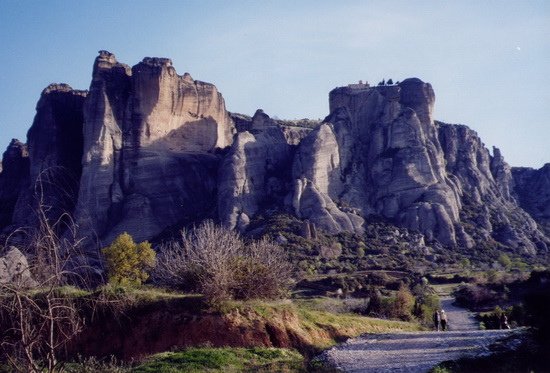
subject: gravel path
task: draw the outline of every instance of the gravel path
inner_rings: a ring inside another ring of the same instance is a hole
[[[450,297],[441,297],[441,306],[445,311],[448,317],[448,329],[451,331],[478,330],[479,328],[479,323],[475,319],[473,313],[463,308],[458,307],[453,305],[454,298]]]
[[[442,307],[448,315],[449,325],[449,331],[443,332],[432,331],[428,332],[413,332],[386,334],[372,334],[352,339],[325,352],[322,357],[327,359],[331,364],[346,372],[426,372],[436,365],[444,361],[456,359],[460,357],[484,355],[489,353],[488,346],[499,340],[511,335],[516,332],[512,330],[477,330],[477,323],[469,312],[463,309],[452,305],[453,298],[442,298]]]

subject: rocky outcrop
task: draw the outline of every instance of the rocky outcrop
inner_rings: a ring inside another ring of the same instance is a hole
[[[23,143],[16,139],[12,139],[7,149],[3,154],[2,163],[2,169],[0,173],[0,231],[11,223],[14,210],[17,200],[22,189],[28,185],[29,169],[29,160],[27,146]]]
[[[510,168],[496,147],[492,157],[475,132],[463,126],[445,124],[433,121],[434,92],[429,84],[414,78],[393,86],[349,86],[334,89],[330,94],[331,115],[325,119],[325,123],[313,131],[300,143],[294,161],[293,210],[298,217],[308,219],[327,232],[352,231],[360,232],[364,216],[383,216],[399,226],[423,233],[428,242],[436,240],[447,246],[461,245],[469,248],[492,241],[523,253],[533,254],[540,250],[546,250],[548,240],[538,228],[534,220],[518,206],[512,194],[514,184]]]
[[[12,284],[24,287],[31,287],[36,286],[36,282],[32,277],[27,259],[21,252],[20,250],[12,246],[7,251],[4,256],[0,257],[0,284]]]
[[[287,182],[290,178],[290,165],[292,154],[291,146],[287,142],[283,132],[279,125],[261,110],[258,110],[243,132],[239,132],[220,168],[218,200],[219,217],[223,224],[230,228],[237,228],[242,231],[248,226],[251,217],[255,215],[261,207],[277,205],[282,207],[288,188]]]
[[[476,132],[463,125],[452,125],[438,122],[439,134],[447,165],[446,169],[460,197],[462,206],[460,214],[460,222],[466,233],[473,238],[474,242],[498,241],[502,244],[525,253],[534,254],[539,249],[546,250],[547,240],[537,226],[534,220],[523,210],[519,206],[511,194],[513,183],[510,166],[505,162],[499,150],[494,148],[492,157],[481,141]]]
[[[27,134],[27,142],[29,157],[29,164],[28,183],[22,190],[18,198],[13,217],[14,224],[18,226],[31,226],[35,224],[36,211],[40,205],[43,211],[47,210],[50,218],[54,221],[64,213],[72,213],[77,199],[81,170],[80,158],[82,154],[83,140],[83,105],[88,91],[75,90],[65,84],[52,84],[44,89],[37,104],[35,117],[32,125]]]
[[[96,237],[103,242],[108,242],[123,231],[131,232],[137,240],[151,239],[170,226],[211,214],[215,197],[218,157],[213,151],[231,144],[234,127],[225,108],[224,100],[212,84],[193,80],[189,74],[179,76],[168,58],[147,58],[132,68],[118,62],[113,54],[101,50],[95,62],[90,94],[85,107],[83,171],[76,215],[83,236]]]
[[[513,181],[514,185],[514,192],[521,207],[531,215],[543,229],[547,236],[550,236],[550,163],[547,163],[541,168],[537,170],[530,168],[512,168]]]
[[[328,183],[335,186],[329,193],[330,198],[354,209],[364,216],[375,214],[391,219],[400,225],[423,232],[429,240],[437,239],[447,246],[458,243],[455,228],[459,218],[460,202],[445,172],[443,155],[432,116],[435,97],[431,86],[417,79],[408,79],[396,86],[367,87],[363,88],[343,87],[334,89],[330,94],[329,102],[332,114],[326,120],[333,123],[340,156],[340,164],[336,179],[340,179],[341,187],[334,181]]]
[[[49,208],[50,216],[55,217],[64,212],[74,213],[81,236],[93,243],[108,244],[120,233],[127,231],[138,241],[154,238],[166,231],[207,218],[216,218],[227,227],[259,232],[255,219],[275,211],[293,214],[307,223],[311,237],[320,230],[333,234],[344,231],[362,234],[371,222],[379,218],[422,237],[423,245],[472,248],[490,245],[529,254],[547,250],[549,240],[537,223],[549,232],[549,170],[511,169],[497,148],[491,155],[474,131],[462,125],[452,125],[434,121],[435,95],[431,85],[416,78],[407,79],[396,85],[355,84],[333,89],[329,96],[330,112],[324,121],[302,119],[289,121],[271,118],[260,109],[252,116],[227,113],[223,98],[214,85],[195,80],[187,73],[179,76],[168,58],[145,58],[133,67],[118,62],[112,53],[101,51],[95,61],[89,92],[74,90],[65,84],[54,84],[45,89],[38,103],[36,117],[28,135],[28,152],[23,144],[13,141],[5,154],[0,179],[0,226],[33,226],[33,213],[38,201]]]

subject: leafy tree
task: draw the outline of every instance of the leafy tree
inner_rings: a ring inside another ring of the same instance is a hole
[[[107,264],[109,282],[116,285],[129,286],[140,286],[149,276],[148,271],[154,267],[156,262],[156,253],[151,247],[150,243],[146,241],[136,244],[128,233],[124,232],[116,238],[114,242],[109,246],[103,249],[102,252],[105,257]]]
[[[392,79],[391,78],[387,81],[387,85],[393,85],[394,84]]]

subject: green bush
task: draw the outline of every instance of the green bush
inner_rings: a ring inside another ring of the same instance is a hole
[[[116,238],[114,242],[109,246],[103,249],[102,252],[105,257],[109,283],[122,286],[139,286],[148,279],[150,270],[155,267],[156,257],[156,253],[151,247],[150,243],[146,241],[136,244],[128,233],[124,232]]]

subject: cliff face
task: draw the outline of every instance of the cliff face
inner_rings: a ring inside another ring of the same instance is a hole
[[[237,228],[244,232],[250,221],[250,217],[254,216],[261,208],[267,205],[283,205],[287,188],[292,150],[288,143],[283,131],[271,118],[259,109],[243,131],[237,134],[233,143],[220,168],[219,180],[218,206],[220,219],[224,225],[232,229]]]
[[[42,93],[36,108],[36,115],[27,135],[27,142],[29,161],[29,167],[25,185],[21,188],[13,214],[13,225],[18,226],[33,226],[36,221],[36,210],[39,204],[48,210],[48,216],[54,220],[66,212],[73,213],[78,194],[79,183],[82,169],[79,160],[82,154],[83,138],[83,107],[87,92],[73,89],[65,84],[50,84]]]
[[[20,191],[28,184],[29,164],[28,152],[26,144],[21,143],[19,140],[13,139],[8,146],[7,150],[4,152],[2,160],[2,168],[0,172],[0,230],[5,227],[11,224],[14,210]]]
[[[297,216],[307,218],[330,232],[345,230],[361,231],[362,217],[381,215],[398,225],[423,233],[428,241],[435,239],[446,246],[458,245],[469,248],[491,242],[497,242],[519,252],[531,254],[547,250],[548,240],[532,218],[519,206],[513,195],[515,186],[510,168],[496,147],[492,157],[475,132],[464,126],[444,124],[433,120],[434,93],[430,85],[416,79],[407,79],[397,86],[367,87],[344,87],[333,90],[330,94],[331,115],[325,119],[326,122],[301,142],[295,159],[294,176],[296,187],[293,193],[294,209]],[[550,190],[538,175],[539,183],[525,182],[521,185],[535,185],[538,193]]]
[[[476,132],[463,125],[452,125],[439,123],[439,136],[445,155],[447,172],[450,176],[460,197],[462,205],[460,213],[460,222],[465,231],[477,244],[495,241],[524,253],[533,254],[539,250],[547,251],[548,240],[532,218],[518,204],[516,199],[512,196],[514,185],[510,166],[505,162],[499,150],[494,147],[492,156],[484,146]]]
[[[333,200],[355,209],[362,216],[381,215],[405,227],[423,232],[428,240],[437,239],[445,245],[453,245],[457,243],[456,225],[459,217],[460,202],[454,189],[445,172],[444,157],[432,117],[435,96],[431,86],[417,79],[408,79],[397,86],[387,86],[372,88],[338,88],[332,91],[329,99],[332,116],[326,119],[332,123],[340,157],[335,179],[329,182],[328,196]]]
[[[510,169],[497,148],[491,155],[474,131],[465,126],[436,122],[433,118],[435,95],[431,85],[415,78],[408,79],[397,85],[372,87],[360,84],[337,88],[329,93],[330,113],[322,123],[308,120],[292,121],[274,120],[260,110],[252,117],[227,113],[222,96],[212,84],[193,80],[189,74],[178,75],[168,58],[147,58],[133,67],[118,62],[113,54],[101,50],[94,64],[90,92],[76,91],[65,85],[52,85],[45,89],[37,106],[37,114],[28,135],[28,155],[24,144],[13,142],[4,155],[0,183],[0,227],[33,224],[32,213],[36,199],[36,179],[42,180],[41,201],[56,207],[56,215],[65,210],[75,215],[81,237],[106,245],[124,230],[139,241],[153,238],[166,230],[208,218],[218,219],[225,226],[246,232],[251,222],[262,214],[282,211],[308,221],[308,226],[332,233],[348,231],[360,234],[367,228],[370,218],[382,217],[396,225],[422,234],[425,242],[450,247],[482,248],[488,243],[529,254],[547,250],[548,239],[537,223],[549,234],[550,170]]]
[[[550,163],[547,163],[541,168],[537,170],[530,168],[512,168],[513,182],[515,186],[514,191],[520,206],[532,216],[539,224],[547,235],[550,236]]]
[[[234,128],[221,96],[213,85],[193,80],[189,74],[178,76],[169,59],[159,58],[147,58],[132,68],[117,62],[114,55],[102,50],[95,63],[90,93],[85,109],[83,172],[76,214],[77,220],[85,236],[96,236],[107,243],[124,230],[130,232],[139,240],[151,238],[170,226],[202,216],[209,216],[215,204],[215,197],[218,157],[212,153],[217,148],[222,148],[231,143]]]

